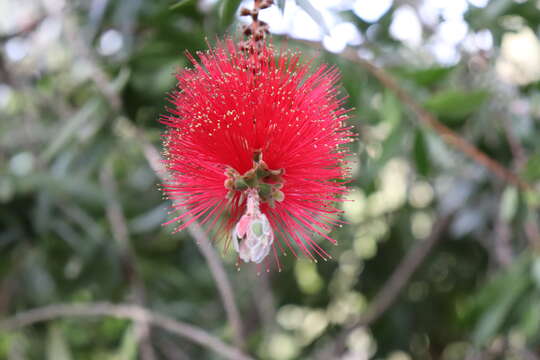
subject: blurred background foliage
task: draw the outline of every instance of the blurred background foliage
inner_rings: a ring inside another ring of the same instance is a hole
[[[430,239],[433,228],[439,226],[435,246],[389,308],[375,320],[348,333],[343,359],[540,359],[540,237],[539,232],[540,134],[540,3],[535,0],[339,0],[283,0],[260,15],[274,31],[273,43],[303,50],[306,58],[339,66],[348,106],[353,107],[351,122],[359,133],[349,199],[343,206],[347,225],[332,232],[340,246],[326,246],[336,260],[320,263],[285,256],[283,272],[261,273],[247,265],[236,271],[234,254],[217,245],[233,287],[245,329],[248,352],[258,359],[330,359],[325,353],[348,326],[361,319],[402,259]],[[53,303],[137,302],[166,315],[198,326],[229,343],[234,338],[207,264],[187,232],[172,235],[172,228],[160,226],[168,218],[168,205],[161,197],[156,176],[145,158],[140,135],[158,146],[162,127],[157,121],[167,105],[166,93],[175,87],[174,71],[188,65],[183,51],[197,52],[226,34],[239,37],[238,0],[159,0],[0,0],[0,307],[0,317]],[[141,350],[133,322],[108,318],[82,319],[63,318],[16,330],[0,332],[0,359],[95,360],[149,359]],[[443,142],[440,134],[421,125],[409,108],[360,65],[339,55],[345,48],[385,69],[410,95],[446,125],[532,185],[526,192],[500,180],[474,161]],[[156,359],[221,359],[218,354],[154,328],[148,340]]]

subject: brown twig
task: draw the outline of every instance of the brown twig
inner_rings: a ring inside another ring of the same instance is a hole
[[[243,331],[243,326],[239,312],[235,302],[235,298],[232,290],[232,286],[226,274],[224,267],[212,245],[201,226],[198,224],[195,226],[189,226],[188,231],[195,240],[210,268],[210,270],[214,277],[226,312],[233,331],[234,342],[236,346],[242,349],[246,348]]]
[[[467,140],[443,124],[432,114],[425,109],[411,96],[400,86],[394,78],[381,68],[366,60],[359,56],[354,49],[349,48],[341,53],[343,57],[351,61],[360,65],[380,81],[380,83],[394,93],[400,101],[407,105],[416,115],[419,122],[435,131],[445,142],[468,156],[473,160],[486,168],[502,180],[523,190],[530,190],[531,186],[511,171],[489,156],[481,151]]]
[[[14,330],[40,322],[51,320],[62,317],[81,317],[108,316],[118,318],[126,318],[138,322],[146,322],[154,326],[168,331],[214,351],[221,356],[233,360],[254,360],[251,357],[245,354],[238,349],[230,346],[199,328],[173,319],[155,312],[149,310],[137,305],[124,304],[116,305],[108,303],[91,303],[89,304],[77,304],[75,305],[63,304],[52,305],[34,309],[16,315],[10,318],[0,321],[0,329],[9,330]]]
[[[277,312],[275,299],[272,292],[271,277],[271,272],[263,271],[258,275],[254,273],[251,274],[252,288],[253,289],[252,293],[254,304],[259,316],[259,320],[264,333],[263,336],[262,342],[267,344],[273,331],[277,329],[276,316]]]
[[[252,23],[248,25],[243,25],[243,34],[247,37],[246,41],[240,43],[240,48],[245,51],[252,53],[257,53],[264,44],[266,36],[269,32],[269,28],[268,24],[258,18],[260,11],[273,5],[274,1],[272,0],[254,0],[253,9],[243,8],[239,11],[241,16],[250,16],[252,19]]]
[[[109,161],[103,168],[100,175],[101,184],[106,194],[106,214],[112,230],[113,236],[119,248],[123,267],[127,280],[130,284],[135,304],[144,306],[146,302],[146,290],[137,266],[136,256],[131,245],[128,228],[122,207],[117,197],[118,189],[113,172],[112,165]],[[135,334],[140,346],[141,358],[144,360],[157,360],[151,341],[151,329],[147,322],[137,322],[135,329]]]

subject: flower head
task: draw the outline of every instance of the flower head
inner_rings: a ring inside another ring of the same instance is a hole
[[[311,71],[310,63],[301,63],[299,53],[277,52],[265,44],[256,53],[243,51],[229,39],[205,53],[198,53],[199,61],[188,55],[194,67],[182,70],[177,74],[178,88],[170,97],[173,107],[168,115],[162,117],[162,121],[168,127],[164,137],[166,163],[172,175],[164,190],[184,212],[168,222],[182,222],[177,229],[181,230],[196,220],[214,229],[223,230],[243,261],[261,263],[272,250],[278,263],[277,254],[287,248],[296,255],[294,244],[301,252],[315,260],[314,253],[325,259],[330,256],[314,241],[314,235],[335,242],[327,233],[338,223],[336,202],[344,191],[348,173],[345,162],[346,151],[342,146],[351,140],[350,128],[345,125],[347,111],[343,107],[335,85],[339,76],[337,70],[323,65]]]

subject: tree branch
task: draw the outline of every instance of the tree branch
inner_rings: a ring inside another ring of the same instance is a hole
[[[354,49],[349,48],[341,53],[344,58],[360,65],[380,81],[380,83],[394,93],[398,99],[409,107],[416,115],[419,122],[435,131],[446,143],[470,157],[471,159],[485,167],[495,175],[505,182],[516,186],[523,190],[530,190],[531,186],[511,171],[489,156],[481,151],[475,146],[467,140],[443,124],[432,114],[425,109],[411,96],[400,86],[394,78],[381,68],[366,60],[360,57]]]
[[[144,306],[146,302],[146,290],[138,269],[136,255],[131,245],[127,223],[121,204],[117,197],[118,189],[114,176],[111,162],[107,162],[100,173],[100,177],[101,183],[106,195],[106,212],[108,220],[110,224],[113,236],[119,248],[121,260],[126,278],[130,285],[134,302],[138,305]],[[137,322],[135,326],[135,332],[141,355],[142,360],[156,360],[157,358],[151,342],[151,329],[147,322]]]
[[[116,305],[108,303],[91,303],[89,304],[77,304],[75,305],[63,304],[52,305],[34,309],[16,315],[0,322],[0,329],[9,330],[13,330],[34,324],[40,322],[51,320],[61,317],[81,317],[108,316],[118,318],[126,318],[138,322],[144,322],[168,331],[214,351],[225,358],[233,360],[254,360],[239,350],[224,343],[220,340],[197,327],[178,321],[136,305],[132,305],[126,304]]]
[[[253,301],[258,314],[261,329],[263,330],[262,343],[264,344],[268,344],[272,333],[277,329],[276,316],[277,312],[275,299],[272,291],[271,276],[271,272],[262,271],[260,275],[253,273],[251,274],[252,292]]]

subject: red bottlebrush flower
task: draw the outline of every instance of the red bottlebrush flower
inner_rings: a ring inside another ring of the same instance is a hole
[[[181,70],[177,75],[178,89],[169,96],[174,107],[160,120],[168,127],[163,139],[167,165],[172,175],[163,190],[184,212],[167,223],[182,221],[177,230],[181,230],[197,220],[202,224],[208,223],[208,227],[223,230],[243,261],[261,263],[272,250],[279,266],[277,254],[287,248],[296,255],[292,242],[303,253],[314,260],[316,254],[325,259],[330,256],[312,239],[313,234],[335,242],[327,233],[340,222],[335,215],[341,211],[334,204],[344,192],[348,173],[345,162],[346,151],[342,146],[351,140],[350,127],[346,127],[347,111],[343,107],[336,86],[339,76],[337,70],[323,65],[310,72],[310,64],[301,63],[299,53],[277,52],[264,44],[256,55],[242,50],[229,39],[205,53],[198,53],[199,61],[188,55],[194,68]]]

